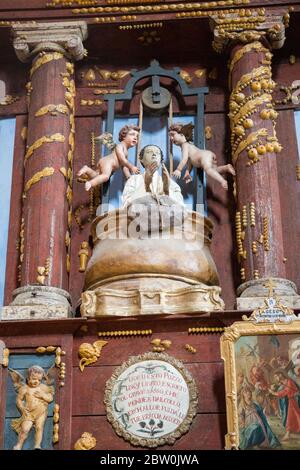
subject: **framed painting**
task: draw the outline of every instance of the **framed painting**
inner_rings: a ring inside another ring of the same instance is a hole
[[[250,318],[243,317],[243,321],[236,322],[226,329],[221,339],[221,355],[224,362],[227,420],[227,433],[225,437],[225,449],[253,450],[274,449],[291,450],[300,449],[300,319],[294,315],[292,311],[280,305],[278,300],[270,298],[266,300],[267,307],[254,311]]]

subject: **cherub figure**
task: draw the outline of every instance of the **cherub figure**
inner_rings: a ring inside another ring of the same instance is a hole
[[[124,125],[119,132],[119,144],[114,144],[113,139],[111,134],[106,132],[95,138],[95,140],[106,145],[111,152],[110,154],[100,159],[97,165],[97,170],[94,170],[85,165],[78,171],[77,176],[81,177],[83,176],[89,179],[85,183],[85,190],[88,191],[93,187],[104,183],[108,181],[113,172],[114,172],[122,166],[124,174],[127,179],[131,176],[130,171],[135,174],[139,174],[139,169],[128,161],[128,149],[137,145],[140,128],[134,125]]]
[[[48,384],[52,383],[49,376],[49,370],[47,375],[43,368],[37,365],[34,365],[27,370],[26,384],[22,374],[14,370],[9,370],[13,383],[14,387],[18,394],[16,400],[16,404],[21,414],[20,418],[13,419],[11,425],[18,435],[18,439],[17,444],[12,448],[15,450],[21,450],[33,425],[35,429],[34,449],[41,449],[41,444],[43,436],[44,427],[48,412],[48,405],[53,401],[54,395],[54,388]],[[43,383],[44,379],[47,384]]]
[[[181,177],[181,172],[186,164],[187,168],[183,178],[187,184],[192,180],[190,173],[192,167],[201,168],[210,176],[221,184],[224,189],[228,190],[228,184],[221,174],[224,173],[229,173],[235,176],[235,170],[231,164],[221,166],[217,166],[216,156],[212,151],[197,148],[193,143],[191,143],[193,136],[193,127],[192,123],[185,125],[178,123],[174,123],[169,129],[170,140],[176,145],[181,147],[182,154],[181,155],[181,161],[172,175],[177,179]]]

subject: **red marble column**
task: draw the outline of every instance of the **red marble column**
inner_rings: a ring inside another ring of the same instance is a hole
[[[23,229],[22,252],[20,256],[19,277],[21,287],[14,292],[15,299],[13,305],[27,305],[29,299],[38,297],[36,304],[68,304],[68,278],[70,267],[70,256],[72,205],[73,157],[74,147],[74,98],[75,94],[74,69],[74,60],[82,59],[84,52],[82,41],[87,35],[85,22],[53,23],[24,24],[14,27],[14,45],[17,56],[23,62],[32,61],[29,80],[27,84],[28,104],[28,123],[26,152],[24,158],[24,168],[25,172],[23,194]]]
[[[251,309],[264,305],[264,299],[270,292],[278,294],[287,305],[297,308],[300,304],[300,298],[297,294],[295,284],[287,279],[283,238],[283,228],[276,158],[288,158],[276,136],[276,119],[278,114],[272,104],[272,94],[275,84],[272,78],[271,60],[272,56],[271,49],[278,49],[283,46],[285,39],[285,29],[288,25],[289,19],[288,12],[270,14],[265,8],[244,9],[229,11],[221,15],[213,14],[210,20],[214,31],[213,47],[219,54],[230,50],[229,71],[229,86],[230,90],[229,113],[231,132],[232,159],[236,172],[236,188],[237,210],[235,219],[237,252],[240,268],[241,285],[237,289],[237,308],[242,309]]]
[[[299,303],[295,284],[286,278],[285,257],[283,239],[283,228],[276,158],[287,158],[276,136],[276,119],[278,115],[272,104],[272,92],[275,86],[272,76],[271,62],[272,54],[269,49],[259,41],[254,41],[244,45],[239,44],[232,48],[229,66],[230,70],[229,79],[231,90],[229,106],[231,134],[232,158],[236,172],[237,211],[235,221],[238,259],[240,263],[240,274],[242,283],[237,290],[237,308],[242,309],[250,309],[263,305],[263,298],[268,295],[271,277],[275,293],[281,296],[287,305],[297,307]]]
[[[21,286],[37,284],[59,287],[68,290],[67,248],[65,242],[65,238],[68,231],[68,216],[69,204],[67,198],[68,182],[67,175],[73,168],[68,162],[69,140],[71,133],[70,118],[74,113],[66,101],[65,96],[68,91],[63,82],[74,83],[72,74],[73,66],[62,54],[55,52],[49,52],[45,54],[41,53],[34,59],[31,71],[31,87],[29,110],[27,149],[24,160],[25,171],[24,194],[24,259],[22,265]],[[50,60],[42,64],[43,58]]]
[[[237,241],[242,280],[248,280],[269,277],[286,278],[284,258],[281,212],[276,158],[284,158],[276,136],[275,123],[277,114],[272,105],[272,91],[275,84],[272,79],[271,64],[271,53],[260,42],[254,44],[240,45],[233,48],[231,54],[232,69],[230,78],[232,90],[230,100],[230,111],[232,156],[236,171],[236,186],[238,211],[236,215]]]

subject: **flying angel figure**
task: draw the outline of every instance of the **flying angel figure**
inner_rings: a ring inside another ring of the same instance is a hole
[[[95,140],[106,145],[111,152],[110,154],[100,159],[97,164],[97,170],[94,170],[85,165],[78,171],[77,176],[85,180],[85,190],[88,191],[95,186],[100,185],[108,181],[112,174],[122,166],[124,174],[127,179],[131,176],[130,171],[135,174],[139,174],[139,169],[128,161],[128,149],[137,145],[140,128],[133,125],[126,125],[119,131],[119,144],[114,144],[112,135],[106,132],[95,138]]]

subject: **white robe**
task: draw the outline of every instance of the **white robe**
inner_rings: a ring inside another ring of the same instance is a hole
[[[122,195],[122,208],[124,208],[131,204],[135,200],[150,194],[146,192],[144,178],[144,174],[139,174],[137,175],[132,175],[127,181],[124,187]],[[151,194],[156,198],[156,196],[162,196],[164,195],[162,178],[157,171],[153,175],[151,184],[150,185]],[[170,179],[169,192],[169,197],[177,204],[184,206],[184,202],[180,187],[177,183]]]

